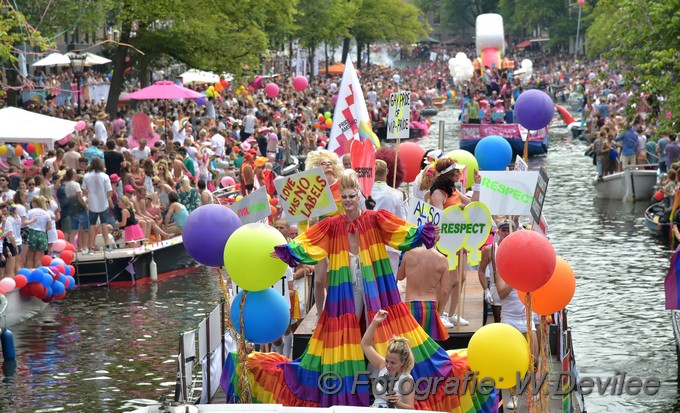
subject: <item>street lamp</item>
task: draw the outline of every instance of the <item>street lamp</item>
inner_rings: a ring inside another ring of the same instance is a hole
[[[86,56],[79,53],[73,53],[70,57],[72,72],[76,79],[77,108],[78,115],[81,115],[82,111],[81,86],[81,76],[84,70],[84,63]],[[79,68],[78,72],[76,72],[76,68]]]

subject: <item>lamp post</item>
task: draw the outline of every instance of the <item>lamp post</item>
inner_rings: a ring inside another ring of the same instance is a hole
[[[577,28],[576,38],[575,45],[575,54],[574,59],[576,60],[578,56],[579,43],[580,29],[580,24],[582,9],[585,2],[585,0],[578,0],[578,5],[579,9],[578,13]]]
[[[76,81],[77,107],[77,111],[78,115],[82,115],[82,109],[81,86],[81,76],[83,72],[84,68],[84,61],[86,56],[79,54],[81,53],[76,53],[70,56],[71,64],[72,71]],[[79,68],[78,72],[76,72],[76,68]]]

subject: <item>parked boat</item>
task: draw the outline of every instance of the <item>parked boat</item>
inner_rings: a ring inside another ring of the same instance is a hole
[[[605,176],[600,180],[594,179],[592,183],[596,191],[596,196],[599,198],[623,201],[627,202],[641,200],[648,200],[652,197],[657,180],[658,174],[656,169],[653,170],[628,168],[624,171]],[[651,165],[639,165],[634,168],[646,166],[653,166]]]
[[[42,312],[49,304],[33,296],[22,296],[19,289],[15,289],[5,294],[6,296],[0,296],[0,321],[0,326],[5,327],[10,327],[21,323]]]
[[[650,205],[645,212],[645,225],[654,235],[667,237],[669,233],[671,225],[667,217],[664,217],[668,211],[663,201]]]
[[[147,283],[152,281],[152,267],[155,267],[155,273],[159,279],[181,274],[191,271],[198,265],[191,257],[184,247],[181,235],[170,239],[133,248],[122,248],[107,252],[96,252],[90,255],[86,254],[77,254],[72,264],[76,269],[75,279],[79,286],[108,286],[119,287],[132,286],[138,283]]]
[[[515,154],[520,155],[524,153],[525,142],[522,135],[527,136],[528,142],[528,155],[531,156],[546,154],[548,150],[549,138],[548,128],[544,128],[538,131],[533,131],[529,132],[518,124],[475,124],[461,123],[460,144],[460,149],[466,150],[473,153],[478,142],[485,137],[490,136],[500,136],[506,139],[512,147]]]

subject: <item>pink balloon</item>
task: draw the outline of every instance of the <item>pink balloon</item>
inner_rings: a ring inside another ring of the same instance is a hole
[[[7,277],[0,280],[0,289],[1,289],[7,293],[11,291],[16,287],[16,283],[13,278],[9,277]]]
[[[583,7],[585,3],[585,0],[578,0],[578,3],[579,7]]]
[[[265,92],[269,98],[274,98],[278,95],[279,91],[279,88],[277,84],[273,83],[269,83],[265,88]]]
[[[68,135],[62,139],[57,142],[61,145],[65,145],[71,138],[72,140],[73,135],[71,134]]]
[[[228,176],[224,176],[220,181],[220,182],[223,188],[224,187],[235,186],[235,181],[232,177]]]
[[[294,78],[293,82],[293,86],[296,91],[302,91],[306,89],[308,85],[308,81],[306,77],[302,76],[298,76]]]
[[[262,76],[257,76],[252,84],[252,87],[255,89],[260,89],[263,87],[262,82],[263,84],[263,80]]]
[[[54,242],[53,246],[53,250],[56,252],[61,252],[65,249],[66,245],[66,241],[58,239],[58,240]]]
[[[81,131],[85,129],[86,127],[87,126],[85,121],[81,120],[76,123],[75,128],[76,131]]]

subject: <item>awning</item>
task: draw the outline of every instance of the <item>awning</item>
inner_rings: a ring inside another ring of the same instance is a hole
[[[0,110],[0,124],[4,126],[0,130],[0,142],[7,143],[42,143],[47,144],[49,148],[52,148],[55,142],[74,132],[76,122],[40,114],[13,107],[7,107]]]
[[[528,47],[532,44],[532,40],[525,40],[525,41],[518,43],[515,47],[519,49],[522,49]]]

